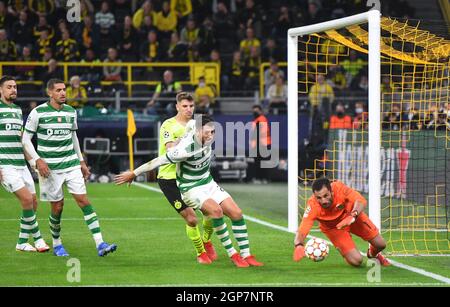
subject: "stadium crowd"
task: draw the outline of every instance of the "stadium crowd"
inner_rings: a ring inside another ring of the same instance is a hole
[[[90,0],[81,0],[81,22],[67,22],[66,0],[10,0],[0,2],[0,61],[41,61],[49,63],[47,67],[18,66],[5,66],[2,72],[14,75],[20,80],[45,82],[51,78],[64,76],[58,62],[104,63],[125,62],[188,62],[197,61],[216,62],[221,64],[221,88],[223,92],[240,95],[257,90],[259,85],[259,67],[262,62],[272,62],[271,66],[265,73],[265,95],[271,112],[284,112],[286,101],[286,73],[276,63],[286,61],[286,31],[291,27],[305,25],[366,11],[365,1],[355,0],[335,0],[331,1],[313,0],[296,1],[292,0],[274,1],[242,0],[112,0],[108,1]],[[120,67],[109,66],[102,69],[97,67],[86,67],[70,70],[70,77],[76,75],[70,83],[70,103],[77,108],[84,106],[90,93],[97,87],[88,85],[106,81],[120,82],[126,79],[125,70]],[[349,73],[354,77],[361,68],[359,64],[356,68],[349,66],[337,67],[330,87],[325,88],[327,95],[334,96],[334,91],[351,88],[364,89],[368,84],[343,78],[342,74]],[[402,0],[396,0],[382,5],[394,16],[411,16],[415,12]],[[163,70],[142,69],[137,71],[132,80],[163,80]],[[210,89],[201,89],[202,96],[197,96],[197,103],[204,109],[213,104],[217,91],[212,85]],[[184,77],[174,71],[175,82]],[[316,90],[323,92],[319,79]],[[313,99],[309,102],[314,106],[318,99]]]

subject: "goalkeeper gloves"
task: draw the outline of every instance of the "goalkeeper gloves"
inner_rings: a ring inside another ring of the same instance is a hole
[[[294,250],[293,259],[295,262],[299,262],[304,256],[305,258],[305,250],[303,245],[297,245]]]
[[[351,212],[350,215],[345,218],[339,223],[336,226],[337,229],[341,229],[351,225],[353,223],[354,223],[358,215],[358,212],[355,210]]]

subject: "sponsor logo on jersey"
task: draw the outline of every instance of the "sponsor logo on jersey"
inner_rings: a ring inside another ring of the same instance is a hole
[[[67,129],[47,129],[47,134],[48,136],[55,135],[67,135],[71,133],[71,130]]]
[[[308,217],[309,214],[311,210],[311,208],[312,207],[308,206],[305,211],[303,216],[304,218]]]
[[[5,124],[5,130],[9,131],[10,130],[20,130],[22,129],[22,125],[16,124]]]

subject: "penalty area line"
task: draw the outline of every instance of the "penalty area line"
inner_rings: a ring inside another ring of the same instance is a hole
[[[394,260],[390,259],[392,265],[415,273],[421,275],[437,280],[443,283],[450,284],[450,278],[445,277],[425,270],[404,264]],[[285,227],[277,225],[246,215],[244,215],[245,219],[267,227],[281,231],[292,233]],[[140,183],[133,182],[132,184],[145,189],[155,192],[161,193],[163,192],[159,189]],[[330,245],[333,245],[328,240],[324,240]],[[362,252],[360,253],[364,256]],[[312,236],[307,236],[310,237]]]

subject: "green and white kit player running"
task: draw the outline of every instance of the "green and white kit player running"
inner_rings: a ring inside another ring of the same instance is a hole
[[[21,139],[22,135],[23,121],[21,108],[14,103],[17,97],[17,85],[15,79],[9,76],[3,76],[0,80],[0,89],[1,93],[0,108],[0,182],[7,191],[15,194],[21,204],[22,210],[22,216],[20,220],[20,230],[19,237],[15,250],[29,252],[45,252],[50,249],[41,236],[36,216],[37,204],[35,187],[33,179],[26,165]],[[34,239],[34,248],[28,241],[31,234]]]
[[[115,177],[116,184],[122,184],[128,182],[132,182],[135,177],[145,172],[153,170],[162,165],[176,162],[177,170],[177,184],[181,192],[183,201],[189,206],[200,210],[207,216],[212,219],[214,230],[230,258],[237,267],[262,266],[250,252],[250,248],[246,224],[241,210],[228,193],[214,181],[210,173],[210,165],[212,154],[211,144],[214,138],[215,128],[212,119],[207,116],[198,116],[195,122],[195,128],[185,134],[176,146],[168,150],[166,154],[158,157],[134,170],[125,172]],[[224,214],[232,220],[232,230],[239,246],[240,254],[234,248],[223,216]]]
[[[60,235],[61,227],[61,219],[64,203],[63,183],[65,183],[68,189],[83,212],[84,218],[96,244],[99,256],[103,256],[116,250],[117,246],[113,244],[110,245],[103,240],[98,219],[93,207],[87,197],[86,192],[85,180],[91,174],[83,158],[76,133],[77,127],[76,110],[65,104],[66,98],[66,88],[64,82],[58,79],[50,79],[47,84],[47,90],[50,100],[32,110],[27,120],[22,141],[25,149],[35,163],[39,174],[40,200],[51,202],[51,213],[49,219],[53,241],[54,255],[59,256],[69,256],[62,244]],[[37,153],[31,140],[35,132],[37,136]]]

